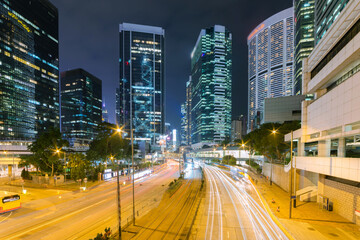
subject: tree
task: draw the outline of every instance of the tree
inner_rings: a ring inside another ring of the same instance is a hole
[[[64,147],[68,146],[68,142],[62,139],[59,129],[51,128],[50,130],[41,134],[28,148],[32,154],[28,156],[22,157],[21,164],[26,166],[33,165],[42,172],[50,173],[52,177],[55,172],[62,172],[62,166],[59,154],[56,153],[56,150],[59,150]]]
[[[232,165],[236,165],[236,158],[230,155],[227,155],[223,157],[222,162],[224,164]]]
[[[291,130],[295,130],[301,127],[298,121],[292,122],[286,122],[282,124],[276,123],[266,123],[261,125],[259,129],[256,129],[248,134],[244,136],[243,140],[246,144],[250,151],[252,155],[255,151],[269,159],[275,159],[284,160],[286,155],[289,151],[289,145],[284,140],[284,135],[288,134]]]
[[[86,159],[85,155],[84,155],[80,153],[72,153],[68,155],[68,160],[67,167],[71,169],[71,173],[70,174],[72,179],[75,181],[79,179],[83,179],[86,177],[86,173],[90,170],[91,166],[91,165],[90,161]]]
[[[126,139],[122,138],[122,133],[118,133],[116,125],[108,123],[102,123],[98,129],[97,137],[90,143],[90,147],[87,153],[87,159],[94,162],[98,161],[105,162],[112,156],[114,160],[115,159],[125,158],[131,155],[131,148],[130,141]]]

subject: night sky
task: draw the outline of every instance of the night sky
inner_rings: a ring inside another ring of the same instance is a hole
[[[185,85],[190,72],[190,55],[201,29],[218,24],[226,26],[233,34],[233,117],[247,113],[247,35],[261,22],[275,13],[292,6],[292,0],[159,0],[50,0],[59,10],[60,71],[76,68],[83,68],[99,78],[103,81],[103,98],[106,102],[109,113],[110,122],[115,122],[115,90],[117,86],[119,77],[118,59],[119,51],[119,24],[125,22],[163,27],[165,29],[166,53],[166,122],[171,123],[172,127],[180,129],[180,104],[185,101]]]

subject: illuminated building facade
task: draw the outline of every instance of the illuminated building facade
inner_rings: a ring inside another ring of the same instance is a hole
[[[87,141],[89,142],[95,138],[98,125],[102,122],[102,81],[86,71],[82,69],[76,69],[67,71],[61,73],[61,119],[62,133],[65,139],[69,141],[71,145],[80,141]]]
[[[59,85],[58,34],[58,9],[47,0],[0,0],[0,123],[0,139],[3,141],[32,141],[42,132],[47,130],[52,127],[59,127]]]
[[[294,80],[294,95],[300,95],[302,91],[302,59],[308,57],[314,47],[314,20],[315,0],[294,0],[295,22],[294,20],[295,28],[295,34],[294,45],[295,49]]]
[[[187,125],[187,120],[186,107],[186,103],[182,103],[181,106],[181,132],[180,130],[181,143],[182,145],[186,145],[187,143],[186,139]]]
[[[186,107],[185,105],[186,111],[186,145],[190,145],[191,143],[191,133],[192,129],[191,127],[192,117],[191,113],[192,105],[192,90],[191,77],[190,75],[189,80],[186,84]]]
[[[218,143],[230,137],[231,123],[231,108],[232,66],[232,35],[224,26],[217,25],[206,29],[202,29],[191,55],[191,139],[192,145],[198,145]]]
[[[157,144],[159,137],[164,132],[165,116],[164,81],[165,83],[164,66],[164,41],[165,33],[164,28],[134,24],[124,23],[120,25],[120,58],[119,56],[120,78],[119,87],[117,90],[117,124],[124,125],[127,131],[133,128],[134,137],[135,141],[145,141],[151,144]]]
[[[108,111],[106,107],[105,100],[103,100],[102,111],[102,121],[105,122],[109,122],[109,118]]]
[[[350,0],[331,0],[333,1],[325,0],[318,0],[315,4],[315,13],[316,11],[315,18],[315,44],[316,46],[319,42],[324,36],[330,27],[338,17],[349,1]]]
[[[293,74],[294,44],[294,13],[293,6],[276,14],[267,19],[256,27],[250,34],[247,39],[248,47],[248,132],[254,130],[262,123],[264,102],[265,98],[269,98],[285,96],[289,96],[293,94]]]

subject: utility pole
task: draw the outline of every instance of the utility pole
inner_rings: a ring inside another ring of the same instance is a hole
[[[290,150],[290,163],[291,167],[290,168],[290,179],[289,192],[290,202],[289,215],[289,219],[291,219],[292,209],[292,180],[293,168],[293,164],[292,160],[293,156],[293,132],[291,129],[291,142],[290,147],[291,145]]]

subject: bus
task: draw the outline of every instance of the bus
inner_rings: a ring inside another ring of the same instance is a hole
[[[21,206],[20,195],[16,193],[5,191],[0,191],[0,214],[3,213],[15,210],[21,208]]]

